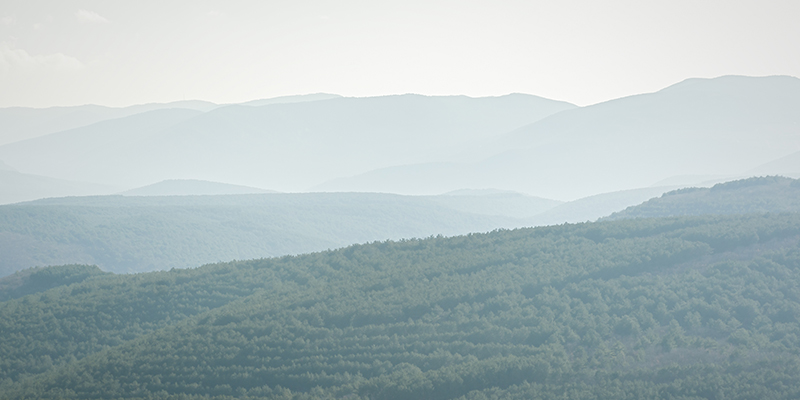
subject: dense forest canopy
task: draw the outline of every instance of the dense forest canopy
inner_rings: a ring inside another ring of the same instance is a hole
[[[766,176],[739,180],[717,184],[710,188],[688,188],[671,191],[637,206],[633,206],[609,216],[608,219],[613,219],[714,214],[732,214],[778,212],[800,212],[800,180],[777,176]]]
[[[798,398],[800,391],[800,213],[637,219],[499,231],[464,236],[377,242],[313,254],[208,265],[200,268],[131,275],[98,275],[0,303],[0,390],[6,398],[252,398],[475,399],[504,398],[639,399],[643,398],[708,399]]]

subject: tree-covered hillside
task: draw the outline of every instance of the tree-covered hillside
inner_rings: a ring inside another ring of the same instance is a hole
[[[47,199],[29,203],[0,206],[0,277],[29,267],[78,263],[95,264],[107,271],[123,273],[194,267],[207,263],[285,255],[325,250],[368,241],[455,234],[525,226],[525,221],[499,215],[480,215],[464,211],[494,209],[499,213],[546,209],[559,203],[553,201],[520,195],[510,199],[479,196],[442,196],[438,199],[384,194],[352,193],[310,193],[306,194],[269,194],[206,196],[135,197],[107,196]]]
[[[22,297],[26,295],[45,291],[60,286],[68,285],[80,282],[92,277],[110,274],[100,270],[97,266],[81,265],[65,265],[67,266],[47,267],[36,267],[18,271],[11,275],[0,279],[0,301],[5,301],[11,299]]]
[[[607,219],[646,218],[691,215],[718,214],[770,213],[787,212],[800,212],[800,180],[776,176],[757,177],[717,184],[710,188],[688,188],[675,190],[649,200],[640,205],[629,207],[622,211],[611,214]]]
[[[800,214],[752,214],[613,221],[368,244],[314,254],[209,265],[195,269],[131,275],[103,275],[0,303],[0,390],[7,399],[37,398],[96,399],[121,398],[199,398],[528,399],[533,398],[606,399],[791,399],[800,397],[800,237]]]

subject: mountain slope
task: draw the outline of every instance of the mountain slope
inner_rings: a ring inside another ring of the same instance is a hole
[[[712,79],[691,79],[653,93],[627,97],[586,107],[563,111],[506,134],[491,147],[497,153],[478,162],[458,163],[433,163],[396,166],[330,182],[319,187],[328,190],[382,191],[423,194],[439,188],[439,192],[465,187],[483,188],[490,187],[512,190],[560,200],[570,200],[596,194],[649,186],[653,183],[677,175],[739,175],[761,164],[800,150],[800,79],[784,76],[755,78],[734,76]]]
[[[800,394],[796,373],[800,370],[800,323],[798,319],[800,216],[792,214],[630,220],[504,231],[460,237],[376,243],[302,256],[212,265],[196,269],[93,279],[0,304],[0,358],[4,398],[301,398],[416,399],[547,398],[598,399],[715,398],[738,399],[763,398],[790,399]]]
[[[669,192],[643,203],[612,214],[607,219],[647,218],[690,215],[719,214],[774,213],[788,213],[800,212],[800,180],[781,177],[772,176],[751,178],[718,184],[710,188],[687,188]]]
[[[21,171],[64,179],[74,179],[133,187],[167,179],[199,179],[289,191],[304,190],[313,185],[340,176],[348,176],[384,166],[432,160],[460,158],[462,153],[494,137],[562,110],[575,107],[571,104],[544,99],[534,96],[516,94],[498,97],[472,98],[461,96],[432,97],[415,95],[389,96],[366,98],[342,98],[290,104],[272,104],[259,107],[227,106],[182,121],[132,129],[131,120],[121,119],[0,147],[0,158]],[[145,113],[132,117],[141,125],[146,124]],[[59,151],[64,146],[73,151]]]

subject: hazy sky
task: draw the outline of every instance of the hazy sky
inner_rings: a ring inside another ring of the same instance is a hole
[[[0,107],[70,105],[91,103],[115,106],[187,99],[233,102],[284,95],[326,92],[355,97],[399,93],[489,95],[523,92],[585,105],[631,94],[654,91],[689,77],[713,77],[730,74],[753,75],[800,75],[800,1],[593,1],[375,1],[302,1],[209,0],[145,1],[1,0],[0,5]]]

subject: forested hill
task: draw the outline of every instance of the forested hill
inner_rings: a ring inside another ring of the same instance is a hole
[[[688,215],[725,214],[800,212],[800,180],[776,176],[767,177],[757,177],[717,184],[710,188],[689,188],[672,191],[647,201],[640,205],[629,207],[622,211],[611,214],[607,219],[646,218]]]
[[[4,301],[25,296],[30,294],[42,292],[55,287],[81,282],[91,277],[108,275],[109,274],[100,270],[97,266],[79,265],[66,265],[55,267],[39,267],[29,268],[0,279],[0,301]]]
[[[196,267],[206,263],[277,256],[325,250],[369,241],[460,234],[524,226],[526,221],[501,215],[480,215],[468,211],[521,212],[526,210],[533,214],[555,206],[559,202],[527,196],[453,196],[419,197],[363,193],[305,193],[301,194],[270,194],[148,197],[104,196],[46,199],[34,202],[0,206],[0,277],[29,267],[78,263],[95,264],[107,272],[125,273]]]
[[[0,303],[0,392],[5,399],[216,398],[490,399],[667,399],[797,399],[800,393],[800,214],[754,214],[612,221],[511,230],[446,238],[379,242],[306,255],[209,265],[196,269],[129,275],[100,276]]]

